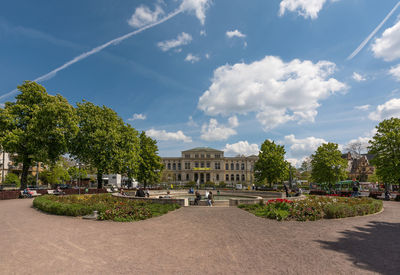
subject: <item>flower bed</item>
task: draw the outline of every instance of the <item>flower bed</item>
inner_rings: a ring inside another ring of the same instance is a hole
[[[178,204],[165,204],[165,205],[140,201],[133,201],[122,198],[115,197],[109,194],[100,194],[98,195],[80,195],[60,196],[44,195],[36,198],[33,202],[34,207],[45,212],[58,215],[75,216],[81,216],[91,214],[94,210],[98,211],[100,220],[126,221],[126,222],[146,219],[164,214],[180,207]]]
[[[310,196],[305,199],[294,201],[283,199],[270,200],[265,203],[253,205],[239,205],[239,207],[252,213],[257,216],[266,217],[271,219],[282,220],[312,221],[324,218],[330,219],[333,218],[341,218],[366,215],[375,213],[380,211],[383,205],[382,201],[376,200],[369,198],[350,198],[321,196]]]

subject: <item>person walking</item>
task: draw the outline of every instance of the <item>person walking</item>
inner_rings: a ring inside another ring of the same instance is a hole
[[[212,207],[213,205],[213,196],[212,191],[210,191],[207,198],[208,198],[208,205]]]

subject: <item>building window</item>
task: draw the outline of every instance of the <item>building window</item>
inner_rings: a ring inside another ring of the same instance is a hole
[[[198,168],[199,167],[199,163],[197,162],[195,162],[195,168]]]
[[[231,174],[231,181],[234,181],[234,174]]]
[[[236,181],[240,181],[240,177],[238,173],[236,176]]]
[[[206,182],[209,182],[210,180],[210,175],[208,172],[206,175]]]
[[[234,163],[231,163],[231,170],[234,170]]]
[[[169,171],[170,169],[171,171],[171,164],[169,162],[167,166]]]
[[[216,177],[216,181],[219,181],[219,174],[217,174]]]
[[[178,170],[181,170],[181,163],[178,163]]]
[[[204,168],[204,162],[201,162],[201,168]]]
[[[242,182],[245,182],[245,176],[246,175],[242,174]]]
[[[206,165],[207,168],[210,168],[210,162],[207,162]]]
[[[245,164],[243,163],[241,163],[241,170],[245,170]]]
[[[236,170],[239,170],[239,163],[236,163]]]
[[[185,154],[184,157],[186,158],[190,158],[190,154]]]
[[[227,173],[225,179],[226,177],[226,181],[229,181],[229,175]]]
[[[190,169],[190,162],[185,162],[185,168],[186,170]]]
[[[190,180],[189,175],[190,174],[186,174],[186,180],[189,181]]]
[[[226,165],[225,170],[229,170],[229,164],[227,162]]]
[[[220,163],[219,162],[215,162],[215,168],[216,170],[220,170]]]
[[[215,154],[215,158],[220,158],[220,154]]]
[[[176,170],[176,163],[173,163],[172,168],[173,166],[173,170]]]
[[[204,158],[205,155],[203,154],[201,154],[201,158]]]
[[[198,158],[200,156],[197,154],[195,154],[195,158]]]
[[[207,158],[211,158],[211,155],[209,154],[206,155]]]
[[[178,178],[177,176],[179,182],[180,180],[181,182],[181,174],[178,174]]]

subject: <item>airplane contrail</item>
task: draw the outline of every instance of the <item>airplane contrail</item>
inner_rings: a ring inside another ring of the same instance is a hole
[[[96,53],[97,53],[111,45],[115,45],[132,36],[142,32],[148,29],[156,26],[170,19],[184,11],[181,7],[158,21],[145,26],[139,29],[114,39],[94,48],[91,50],[83,53],[76,57],[59,67],[53,70],[46,74],[39,77],[33,81],[38,82],[44,81],[50,79],[56,75],[60,71]],[[5,94],[0,96],[0,100],[9,96],[17,92],[19,90],[15,89]]]
[[[347,60],[350,60],[356,56],[365,46],[379,30],[391,16],[399,6],[400,4],[400,2],[399,1],[384,19],[373,31],[354,51],[351,55],[347,57]]]

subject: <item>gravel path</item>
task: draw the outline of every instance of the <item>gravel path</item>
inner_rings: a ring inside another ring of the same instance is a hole
[[[336,220],[325,220],[314,222],[278,222],[256,217],[249,213],[234,207],[226,208],[189,207],[180,209],[163,216],[143,221],[131,223],[101,222],[45,214],[33,209],[31,199],[0,201],[0,274],[118,274],[123,273],[142,274],[356,274],[378,273],[383,274],[398,274],[400,267],[400,202],[384,202],[385,212],[376,215]]]

